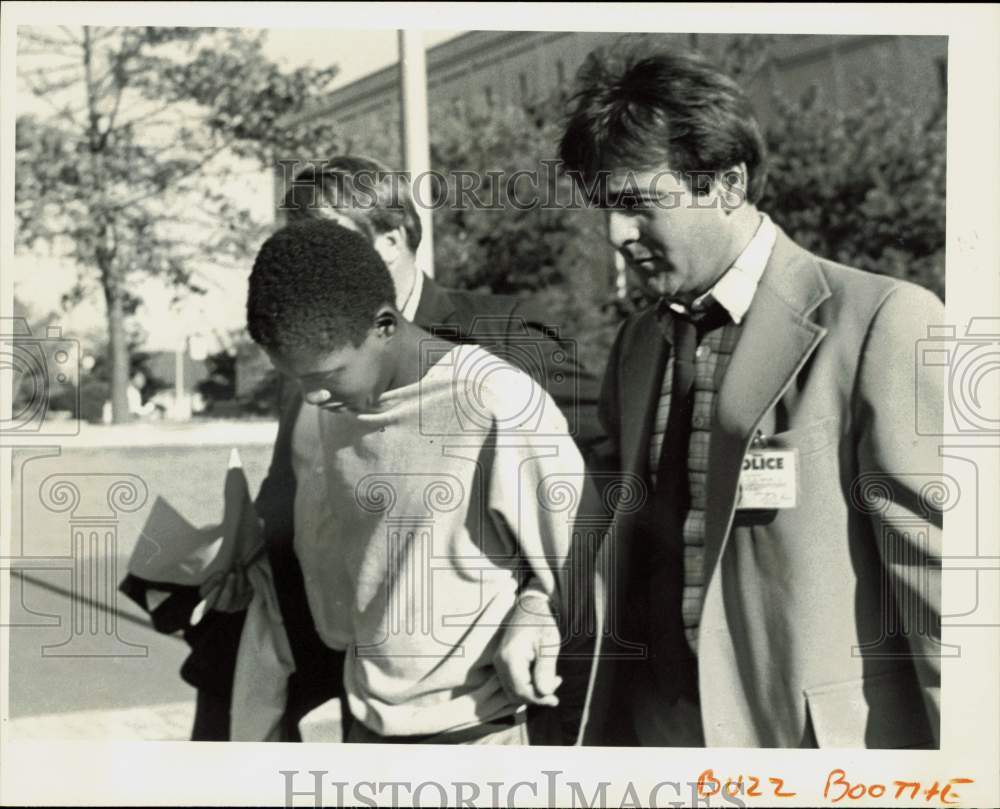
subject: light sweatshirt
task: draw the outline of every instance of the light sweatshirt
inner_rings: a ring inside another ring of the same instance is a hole
[[[367,728],[386,736],[435,733],[462,728],[516,712],[521,707],[505,695],[492,662],[506,619],[519,594],[542,593],[558,611],[562,574],[583,478],[584,464],[556,405],[530,377],[478,346],[462,345],[441,356],[417,383],[385,392],[374,414],[334,413],[303,405],[303,434],[319,433],[316,443],[297,441],[294,457],[297,478],[295,549],[303,570],[309,603],[321,638],[332,647],[348,650],[344,676],[351,711]]]

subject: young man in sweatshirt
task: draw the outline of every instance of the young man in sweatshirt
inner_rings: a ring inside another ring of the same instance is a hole
[[[250,280],[248,323],[252,338],[265,349],[277,368],[302,386],[310,438],[292,447],[293,461],[302,471],[295,497],[295,552],[302,567],[310,610],[323,643],[346,652],[342,684],[355,720],[345,741],[526,744],[525,705],[556,705],[556,662],[560,641],[557,619],[566,590],[562,579],[584,464],[555,403],[530,377],[476,345],[456,345],[435,337],[405,319],[394,306],[395,290],[384,263],[364,236],[322,219],[278,230],[260,249]],[[235,731],[242,706],[236,693],[233,705]]]

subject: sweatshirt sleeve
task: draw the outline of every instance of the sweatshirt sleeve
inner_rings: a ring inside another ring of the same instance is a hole
[[[553,400],[526,375],[518,373],[516,385],[505,385],[503,390],[493,392],[496,401],[495,444],[489,479],[489,506],[493,518],[502,520],[513,537],[522,572],[521,598],[544,597],[557,615],[562,609],[566,591],[564,578],[572,540],[573,525],[585,483],[584,464],[580,451],[568,431],[566,421]],[[503,417],[514,407],[523,408],[524,418]],[[523,405],[526,401],[539,403],[535,411]],[[531,386],[530,391],[520,386]]]

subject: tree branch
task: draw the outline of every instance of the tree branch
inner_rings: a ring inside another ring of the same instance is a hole
[[[143,124],[147,127],[158,125],[153,119],[176,106],[174,102],[166,102],[151,113],[137,116],[126,120],[121,123],[121,127],[126,127],[133,126],[137,124]],[[165,121],[164,124],[169,122]]]
[[[74,44],[78,45],[82,45],[82,40],[78,38],[76,34],[73,30],[66,26],[60,25],[59,28],[66,35],[68,40]]]
[[[71,37],[68,41],[59,39],[38,33],[38,27],[34,26],[33,27],[22,29],[18,31],[18,39],[35,44],[42,45],[48,48],[57,48],[78,47],[83,43]]]
[[[22,77],[37,75],[45,76],[49,75],[70,69],[81,70],[81,64],[78,58],[73,58],[60,65],[48,65],[41,67],[21,70]]]
[[[44,88],[37,87],[29,83],[29,88],[32,93],[41,100],[62,118],[64,118],[75,127],[78,123],[75,116],[85,110],[85,106],[78,109],[73,108],[67,104],[61,107],[57,105]]]
[[[109,136],[113,130],[120,106],[128,80],[125,68],[128,60],[132,56],[120,50],[114,59],[114,63],[109,73],[114,76],[114,85],[116,89],[113,107],[109,117],[107,125],[101,136],[100,145],[103,150]]]
[[[183,180],[199,171],[203,166],[207,164],[230,146],[230,142],[224,142],[211,152],[203,159],[186,170],[175,176],[170,178],[169,183],[164,184],[162,188],[158,188],[152,191],[141,194],[112,207],[111,210],[117,211],[137,204],[150,197],[162,194],[165,189],[172,185],[176,185]]]
[[[108,27],[94,30],[91,34],[93,43],[100,42],[109,38],[119,32],[120,28],[119,26],[110,26]]]
[[[66,78],[50,81],[48,72],[39,72],[39,78],[35,80],[24,78],[29,84],[29,87],[34,94],[42,94],[47,96],[52,94],[61,92],[71,87],[79,82],[80,78],[79,74]],[[80,66],[75,66],[78,70]]]

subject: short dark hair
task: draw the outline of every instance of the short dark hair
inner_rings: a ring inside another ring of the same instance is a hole
[[[565,169],[592,181],[602,170],[653,170],[664,165],[682,174],[695,194],[707,191],[707,186],[697,182],[697,177],[718,173],[745,162],[747,169],[747,197],[753,203],[760,201],[766,181],[766,146],[749,100],[736,82],[698,55],[650,50],[633,46],[617,57],[597,51],[588,56],[577,75],[577,91],[570,101],[570,108],[559,151]]]
[[[253,340],[264,348],[282,351],[312,348],[318,352],[335,350],[348,344],[361,345],[372,326],[378,308],[395,300],[394,286],[387,268],[373,247],[362,235],[329,220],[315,219],[282,227],[266,240],[258,253],[250,276],[247,309],[248,329]]]
[[[394,171],[369,158],[358,156],[344,155],[307,166],[295,176],[283,199],[282,207],[289,222],[324,217],[324,208],[332,208],[354,222],[369,239],[402,226],[406,235],[407,247],[415,253],[421,241],[422,229],[419,217],[413,201],[409,182],[405,172]]]

